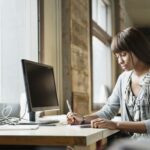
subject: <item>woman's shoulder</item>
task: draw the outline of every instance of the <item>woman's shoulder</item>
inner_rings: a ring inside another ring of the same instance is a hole
[[[122,90],[125,89],[129,81],[130,77],[131,76],[133,71],[125,71],[121,73],[118,78],[117,84],[120,85],[120,86]]]
[[[131,75],[133,71],[132,70],[130,71],[126,71],[122,72],[119,76],[119,79],[124,81],[128,80]]]
[[[139,83],[142,87],[143,85],[150,86],[150,71],[148,72],[142,76],[139,82]]]

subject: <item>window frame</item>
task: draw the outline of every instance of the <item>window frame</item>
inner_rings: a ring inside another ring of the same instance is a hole
[[[38,0],[39,16],[39,47],[40,51],[39,58],[39,62],[52,66],[53,66],[57,92],[57,96],[58,96],[60,110],[54,111],[45,111],[45,115],[58,114],[63,113],[64,109],[63,108],[64,105],[62,100],[63,94],[63,90],[62,85],[63,81],[62,76],[63,72],[62,69],[62,38],[61,36],[62,32],[61,25],[62,27],[61,18],[61,8],[62,2],[59,0],[50,0],[52,1],[46,0],[48,1],[42,0]]]
[[[92,41],[92,37],[94,36],[103,43],[107,46],[111,47],[110,46],[112,38],[112,36],[108,33],[99,25],[98,24],[98,23],[93,20],[92,15],[92,1],[89,2],[91,2],[90,15],[91,20],[90,25],[91,27],[90,31],[91,29],[90,36],[90,40],[91,56],[91,83],[92,83],[91,88],[92,86],[91,90],[91,94],[92,102],[91,100],[92,111],[95,111],[101,108],[104,105],[101,103],[94,103],[94,99],[93,95],[94,91],[93,74],[93,52]],[[110,23],[111,21],[111,29],[109,30],[112,30],[112,4],[111,0],[102,0],[105,4],[105,5],[109,6],[106,8],[108,9],[107,12],[107,23]],[[109,32],[108,26],[107,24],[106,30]],[[108,13],[110,13],[109,15],[108,17]],[[111,71],[112,73],[112,70]],[[111,85],[112,87],[112,84]]]

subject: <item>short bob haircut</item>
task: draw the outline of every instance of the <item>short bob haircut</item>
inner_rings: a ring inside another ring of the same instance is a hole
[[[124,51],[126,51],[130,53],[134,53],[137,58],[147,65],[150,65],[150,45],[148,41],[143,34],[138,29],[133,27],[130,27],[118,33],[112,40],[111,46],[111,50],[112,50],[114,54],[117,53]]]

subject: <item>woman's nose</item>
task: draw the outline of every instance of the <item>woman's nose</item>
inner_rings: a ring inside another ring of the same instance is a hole
[[[123,59],[120,57],[118,57],[118,64],[122,64],[123,63]]]

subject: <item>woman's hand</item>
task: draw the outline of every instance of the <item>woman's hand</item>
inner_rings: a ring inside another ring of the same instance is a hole
[[[82,120],[83,122],[83,117],[80,115],[70,112],[68,112],[67,117],[67,123],[73,125],[77,125],[81,124]]]
[[[118,129],[117,128],[117,123],[113,121],[101,118],[98,118],[91,121],[91,127],[96,128],[106,128],[112,130]]]

